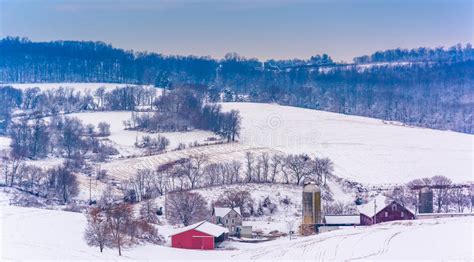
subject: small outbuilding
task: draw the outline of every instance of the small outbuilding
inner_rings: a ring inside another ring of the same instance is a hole
[[[317,232],[319,233],[331,231],[344,228],[350,227],[354,227],[358,225],[360,225],[360,216],[356,214],[357,215],[326,215],[324,216],[322,224],[317,224]]]
[[[234,208],[222,207],[214,207],[212,213],[211,222],[218,225],[221,225],[229,230],[229,235],[235,235],[239,233],[240,228],[242,225],[242,217],[241,212],[239,207]]]
[[[393,200],[388,202],[388,204],[385,204],[385,197],[378,197],[364,205],[358,206],[358,210],[360,214],[360,219],[361,225],[370,225],[385,222],[399,220],[412,220],[416,218],[412,211],[403,206],[396,201]]]
[[[214,224],[206,221],[202,221],[186,227],[180,229],[171,235],[172,247],[176,248],[193,249],[198,249],[209,250],[213,249],[220,243],[224,241],[227,237],[228,229]]]

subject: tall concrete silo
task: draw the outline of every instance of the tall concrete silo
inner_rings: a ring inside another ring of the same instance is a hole
[[[419,194],[419,213],[433,213],[433,191],[428,187],[424,187],[420,189]]]
[[[303,219],[301,229],[302,233],[306,234],[315,232],[315,224],[320,224],[322,220],[321,195],[321,191],[319,187],[314,183],[308,183],[303,186],[302,201],[302,215]]]

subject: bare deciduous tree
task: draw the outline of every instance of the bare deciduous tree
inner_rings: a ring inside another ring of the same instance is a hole
[[[445,212],[448,212],[449,202],[448,192],[448,188],[452,183],[452,181],[448,178],[444,176],[439,175],[431,178],[432,183],[433,185],[439,187],[434,190],[436,201],[435,200],[437,207],[437,212],[440,213],[442,209],[443,205],[445,208]]]
[[[246,182],[250,182],[253,181],[254,165],[254,157],[252,153],[247,151],[245,156],[246,158],[245,168],[246,166],[245,175]]]
[[[307,176],[311,174],[311,162],[312,162],[310,157],[304,154],[299,154],[301,155],[288,155],[285,159],[285,169],[291,177],[293,177],[294,181],[296,185],[299,185],[303,179]]]
[[[241,190],[234,189],[230,190],[226,190],[218,197],[218,201],[213,204],[216,206],[235,208],[240,207],[242,212],[249,212],[250,207],[252,207],[254,203],[254,201],[251,196],[251,195],[248,191],[244,190]]]
[[[109,239],[109,227],[107,223],[107,217],[104,211],[98,207],[90,209],[87,214],[87,227],[85,233],[85,239],[88,245],[93,246],[98,246],[101,252],[102,252]]]
[[[269,181],[270,165],[270,158],[268,154],[269,153],[262,153],[259,160],[261,168],[261,181],[259,182],[267,182]]]
[[[314,160],[313,169],[314,174],[316,177],[317,181],[321,184],[326,184],[326,181],[327,177],[332,175],[334,171],[334,165],[332,161],[328,158],[315,158]]]
[[[113,206],[107,211],[107,217],[108,225],[110,232],[110,245],[117,248],[120,256],[122,255],[122,250],[123,246],[129,244],[127,236],[127,232],[128,228],[133,222],[133,209],[131,205],[126,203],[121,203]]]
[[[271,159],[270,170],[270,182],[274,183],[276,181],[277,177],[277,176],[281,171],[282,165],[283,159],[282,161],[282,156],[276,154],[274,155],[273,155]]]
[[[148,222],[149,223],[157,224],[159,221],[157,215],[158,208],[156,204],[151,200],[146,200],[148,201],[144,201],[141,206],[139,211],[140,215],[140,218]]]
[[[209,214],[210,214],[208,209],[206,200],[198,193],[182,192],[177,192],[168,195],[166,199],[165,207],[168,220],[173,223],[177,224],[181,223],[186,226],[199,221],[206,219]]]
[[[65,166],[61,166],[48,170],[47,172],[49,176],[49,182],[54,190],[56,195],[61,198],[64,203],[68,203],[71,198],[75,196],[79,193],[78,183],[74,174]]]
[[[204,173],[204,167],[207,162],[207,156],[203,154],[195,155],[188,158],[183,158],[178,161],[179,172],[188,179],[192,190],[197,186]]]

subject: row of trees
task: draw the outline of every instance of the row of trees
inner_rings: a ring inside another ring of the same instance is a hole
[[[460,62],[474,59],[474,50],[471,44],[467,44],[464,48],[460,43],[447,49],[440,47],[432,49],[423,47],[415,49],[402,49],[398,48],[392,50],[378,51],[369,56],[362,56],[354,58],[354,63],[360,64],[382,62]]]
[[[12,157],[17,158],[21,158],[40,159],[52,154],[65,157],[68,159],[81,159],[88,154],[97,160],[102,161],[110,155],[117,154],[117,150],[112,147],[103,141],[101,137],[110,135],[110,125],[104,122],[99,123],[97,128],[93,125],[84,125],[80,119],[73,117],[54,116],[47,121],[41,118],[30,120],[26,118],[22,118],[14,122],[10,125],[8,133],[11,139]]]
[[[24,162],[17,159],[10,160],[6,159],[2,159],[2,177],[1,181],[4,186],[14,187],[35,196],[65,204],[70,202],[72,198],[79,193],[79,188],[75,173],[77,171],[74,167],[67,163],[47,169],[43,169],[36,166],[26,165]]]
[[[266,153],[258,155],[248,152],[244,163],[237,161],[214,163],[210,161],[205,155],[195,155],[184,158],[158,166],[155,170],[147,169],[139,170],[134,177],[124,182],[122,188],[126,200],[132,202],[140,201],[160,196],[168,192],[173,192],[212,186],[236,184],[239,183],[280,183],[300,185],[304,179],[310,179],[324,185],[327,177],[332,176],[333,170],[333,162],[326,158],[312,158],[304,154],[298,155],[270,155]]]

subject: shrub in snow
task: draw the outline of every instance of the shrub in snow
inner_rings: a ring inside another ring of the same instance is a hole
[[[266,196],[264,200],[262,206],[268,210],[270,214],[272,214],[276,211],[277,207],[277,205],[272,203],[269,196]]]
[[[135,143],[135,147],[146,149],[148,153],[148,155],[165,150],[168,145],[169,145],[170,141],[165,137],[158,135],[157,134],[156,138],[153,138],[149,136],[143,136],[140,141]]]
[[[160,223],[159,222],[157,214],[159,210],[156,204],[151,200],[146,200],[148,201],[144,201],[139,210],[140,218],[141,219],[149,223],[156,224]]]
[[[110,124],[109,124],[105,122],[100,122],[98,125],[99,132],[99,136],[109,136],[110,134]]]
[[[286,196],[280,200],[280,203],[286,206],[289,206],[291,203],[292,205],[292,203],[291,199],[287,196]]]

